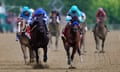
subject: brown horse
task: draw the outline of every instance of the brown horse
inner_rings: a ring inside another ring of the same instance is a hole
[[[68,35],[64,38],[62,37],[63,42],[64,46],[65,49],[67,54],[68,60],[68,65],[70,65],[70,69],[72,67],[72,63],[74,58],[74,56],[77,50],[79,55],[81,58],[81,53],[79,48],[80,46],[80,32],[78,22],[77,22],[73,20],[72,22],[71,20],[71,25],[67,24],[67,28],[66,26],[67,30],[66,35]],[[72,56],[70,53],[70,47],[74,48],[73,49],[72,52]],[[82,57],[81,60],[82,62]]]
[[[25,64],[27,64],[27,57],[28,59],[27,54],[27,48],[26,47],[30,48],[29,49],[29,52],[30,56],[29,54],[30,58],[30,63],[34,61],[34,57],[33,54],[30,43],[30,39],[28,37],[25,33],[25,29],[26,27],[25,22],[22,18],[18,18],[17,25],[17,34],[19,38],[19,40],[21,47],[24,57]]]
[[[96,43],[96,47],[97,51],[96,52],[104,53],[104,43],[106,39],[107,34],[107,30],[105,26],[105,23],[104,18],[100,18],[100,19],[99,23],[97,23],[93,32],[95,41]],[[100,40],[102,40],[102,46],[101,44],[102,50],[99,51]]]
[[[57,21],[57,17],[56,19],[57,15],[58,14],[54,13],[51,15],[51,20],[52,20],[49,24],[48,26],[50,34],[50,42],[52,45],[52,39],[53,35],[56,39],[55,45],[57,49],[58,47],[58,42],[60,34],[60,25]]]

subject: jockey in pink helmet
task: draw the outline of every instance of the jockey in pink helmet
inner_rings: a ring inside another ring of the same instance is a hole
[[[97,24],[99,23],[101,17],[102,18],[103,18],[104,21],[106,21],[106,13],[102,7],[98,8],[98,9],[96,13],[96,23],[93,29],[94,32],[94,28],[95,29]],[[106,29],[108,30],[107,26],[105,24]]]

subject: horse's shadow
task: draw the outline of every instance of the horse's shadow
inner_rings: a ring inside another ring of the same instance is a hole
[[[43,64],[35,64],[34,66],[33,64],[33,69],[49,69],[49,65]]]

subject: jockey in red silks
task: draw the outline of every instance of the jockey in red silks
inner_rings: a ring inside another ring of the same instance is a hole
[[[32,13],[29,8],[28,6],[24,6],[22,9],[22,10],[19,17],[23,19],[24,20],[26,25],[24,26],[26,26],[25,31],[26,33],[25,34],[29,37],[27,38],[31,39],[30,32],[30,22],[29,24],[31,17],[32,19]],[[17,34],[16,39],[17,42],[19,38]]]
[[[100,9],[99,7],[96,13],[96,23],[93,29],[94,32],[94,28],[95,29],[97,24],[100,22],[100,18],[103,18],[104,22],[106,19],[106,14],[104,10],[102,10],[104,9],[100,7]],[[105,24],[106,29],[108,30],[107,26]]]
[[[66,34],[68,26],[69,25],[71,24],[72,17],[76,16],[78,18],[79,22],[79,24],[83,22],[84,22],[85,18],[82,17],[86,15],[82,15],[85,14],[81,11],[79,9],[76,5],[73,5],[69,10],[67,15],[65,19],[67,23],[67,24],[63,30],[62,33],[62,38],[66,38]]]

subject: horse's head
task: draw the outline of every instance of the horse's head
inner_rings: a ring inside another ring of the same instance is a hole
[[[56,23],[57,21],[57,13],[56,12],[52,12],[51,15],[52,23]]]
[[[46,32],[45,27],[45,21],[43,20],[43,16],[39,16],[35,18],[32,25],[33,25],[32,29],[33,28],[39,30],[40,33],[45,33]],[[34,28],[34,27],[35,27],[36,28]]]
[[[71,24],[71,31],[74,32],[78,32],[79,30],[79,22],[77,21],[73,21]]]
[[[22,32],[24,32],[25,28],[25,22],[22,18],[18,18],[17,21],[17,32],[19,36]]]
[[[71,28],[73,32],[79,31],[79,22],[78,17],[74,16],[73,18],[72,16],[71,24]]]

